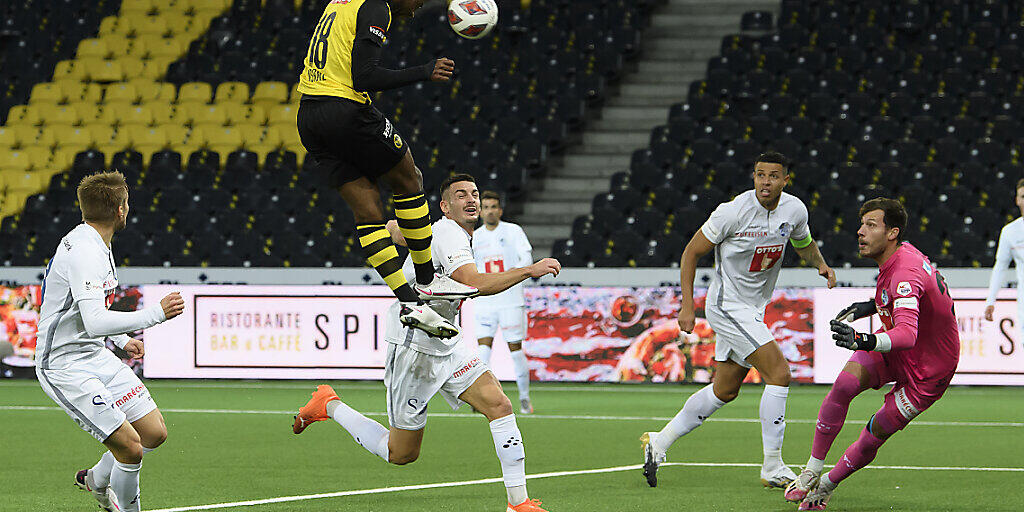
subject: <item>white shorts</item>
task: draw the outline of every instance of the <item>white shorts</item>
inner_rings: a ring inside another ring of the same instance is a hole
[[[88,364],[73,365],[62,369],[35,369],[42,390],[63,409],[81,428],[103,442],[126,421],[134,422],[157,408],[148,390],[131,369],[109,351],[105,351],[108,355],[90,359]]]
[[[527,328],[527,316],[525,306],[503,308],[478,308],[474,313],[476,325],[476,337],[481,338],[494,337],[500,327],[505,341],[509,343],[520,343],[526,338]]]
[[[406,430],[419,430],[425,428],[427,416],[426,411],[428,403],[433,396],[439,393],[453,409],[458,409],[463,402],[458,397],[489,369],[487,364],[473,354],[458,346],[450,355],[440,356],[426,354],[404,346],[388,343],[385,367],[384,383],[387,391],[387,410],[390,427]]]
[[[753,308],[739,305],[727,305],[721,308],[708,304],[705,308],[706,317],[715,333],[715,361],[723,362],[730,359],[744,367],[749,368],[753,366],[745,360],[749,355],[762,346],[774,341],[774,336],[763,321],[764,313]]]

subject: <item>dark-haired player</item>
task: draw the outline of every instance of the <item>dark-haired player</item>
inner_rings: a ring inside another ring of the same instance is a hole
[[[960,353],[958,327],[952,301],[942,276],[925,255],[902,238],[907,226],[907,212],[897,200],[879,197],[866,202],[860,209],[861,225],[858,231],[859,255],[874,260],[879,266],[875,299],[849,305],[830,324],[837,345],[855,351],[837,378],[820,408],[809,462],[799,476],[786,490],[785,499],[800,503],[799,510],[824,510],[837,485],[851,474],[871,462],[882,444],[940,398],[949,385],[958,363]],[[888,383],[896,383],[885,396],[883,406],[871,417],[856,442],[851,445],[828,474],[821,475],[826,455],[844,423],[851,400],[866,389],[877,389]],[[867,317],[875,313],[879,315],[883,328],[873,334],[859,333],[843,322]]]
[[[342,401],[330,386],[320,385],[295,419],[293,430],[297,435],[313,422],[334,419],[363,447],[386,461],[398,465],[409,464],[418,458],[427,419],[427,403],[438,393],[455,409],[466,402],[487,418],[507,491],[507,512],[542,512],[539,500],[529,500],[526,489],[525,450],[512,405],[486,363],[464,345],[460,346],[461,335],[446,340],[401,325],[398,321],[399,309],[396,305],[389,309],[384,338],[388,343],[384,382],[387,392],[387,410],[390,429],[356,411]],[[445,216],[433,225],[437,241],[433,257],[433,269],[459,282],[478,288],[483,295],[492,295],[506,290],[530,277],[558,274],[561,267],[557,260],[546,258],[526,267],[498,273],[479,273],[474,259],[471,238],[479,216],[479,194],[473,177],[461,174],[449,177],[442,185],[441,209]],[[432,306],[450,321],[454,321],[463,300],[435,300]],[[399,244],[406,243],[397,228],[391,232]],[[407,263],[403,270],[410,274],[414,269]]]
[[[715,359],[718,363],[711,384],[691,395],[673,419],[660,432],[646,432],[641,438],[644,460],[644,474],[650,487],[657,486],[656,471],[674,442],[702,424],[705,419],[737,396],[742,382],[753,365],[766,382],[759,407],[764,457],[760,474],[762,484],[768,487],[785,487],[797,476],[784,464],[781,453],[785,429],[785,412],[790,376],[789,364],[764,321],[764,310],[771,298],[778,277],[787,243],[791,243],[802,258],[818,269],[830,288],[835,285],[835,276],[812,239],[807,225],[808,212],[801,200],[782,191],[788,181],[790,161],[778,152],[766,152],[757,158],[753,172],[754,189],[740,194],[732,201],[720,204],[686,246],[681,259],[681,301],[678,321],[682,330],[690,334],[695,328],[693,285],[697,260],[714,249],[716,270],[707,294],[705,309],[706,318],[715,332]]]
[[[422,302],[438,298],[466,298],[476,294],[477,290],[433,273],[431,262],[432,231],[423,190],[422,177],[404,140],[391,122],[371,104],[370,92],[390,89],[424,81],[447,82],[454,72],[454,62],[441,58],[416,67],[394,70],[380,67],[379,60],[393,16],[411,17],[424,0],[336,0],[329,2],[313,32],[297,90],[302,94],[297,120],[299,135],[304,146],[353,211],[360,243],[369,264],[374,267],[402,303],[402,322],[436,336],[451,337],[459,330]],[[394,192],[394,206],[399,226],[405,236],[415,268],[415,287],[410,287],[401,269],[401,261],[384,223],[384,209],[376,180],[382,177]]]

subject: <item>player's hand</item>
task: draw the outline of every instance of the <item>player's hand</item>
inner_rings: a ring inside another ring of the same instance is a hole
[[[833,338],[837,346],[853,350],[865,350],[869,351],[874,349],[876,345],[876,339],[875,335],[856,332],[852,327],[842,322],[835,320],[831,320],[830,324],[830,328],[833,333]]]
[[[695,327],[695,314],[692,307],[687,308],[685,306],[680,309],[678,316],[678,322],[681,330],[687,333],[692,333]]]
[[[994,306],[990,305],[985,308],[984,313],[984,317],[986,321],[993,321],[994,310]]]
[[[132,338],[127,342],[123,348],[123,350],[129,354],[132,358],[137,359],[141,359],[144,355],[145,351],[143,341]]]
[[[160,302],[162,308],[167,321],[181,314],[184,309],[184,301],[179,292],[173,292],[164,297]]]
[[[534,278],[538,278],[551,273],[553,276],[557,276],[561,269],[561,264],[555,258],[545,258],[528,267],[530,277]]]
[[[833,269],[826,265],[822,265],[819,269],[819,275],[825,277],[827,281],[827,288],[831,289],[836,286],[836,278],[835,273]]]
[[[435,60],[434,68],[430,78],[431,81],[438,82],[446,82],[450,80],[455,69],[454,61],[443,57]]]
[[[877,308],[873,300],[867,300],[869,301],[856,302],[846,307],[837,315],[835,319],[840,321],[849,322],[854,321],[871,316],[877,312]]]

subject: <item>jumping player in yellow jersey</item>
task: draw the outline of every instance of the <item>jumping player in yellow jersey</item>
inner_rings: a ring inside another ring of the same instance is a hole
[[[458,328],[426,305],[425,301],[437,299],[457,299],[475,296],[479,290],[434,273],[431,248],[432,232],[421,175],[404,140],[390,121],[372,105],[369,92],[385,90],[425,81],[448,82],[454,71],[454,62],[445,58],[407,69],[393,70],[380,68],[379,61],[393,17],[411,17],[424,2],[419,0],[331,0],[314,29],[298,88],[302,96],[297,117],[297,125],[302,144],[338,190],[353,212],[360,242],[368,261],[377,271],[402,303],[401,318],[403,323],[442,338],[456,336]],[[416,284],[412,288],[401,271],[402,263],[384,221],[384,209],[376,180],[382,176],[394,192],[394,205],[399,226],[407,242],[416,273]]]

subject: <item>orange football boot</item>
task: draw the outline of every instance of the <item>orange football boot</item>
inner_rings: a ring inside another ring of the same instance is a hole
[[[294,416],[293,431],[296,435],[303,432],[305,428],[315,422],[331,419],[326,410],[326,404],[332,400],[340,400],[335,391],[328,385],[319,385],[312,395],[307,404],[300,408],[298,415]]]
[[[540,499],[528,499],[521,504],[513,506],[512,504],[508,504],[506,512],[548,512],[540,507],[541,503]]]

